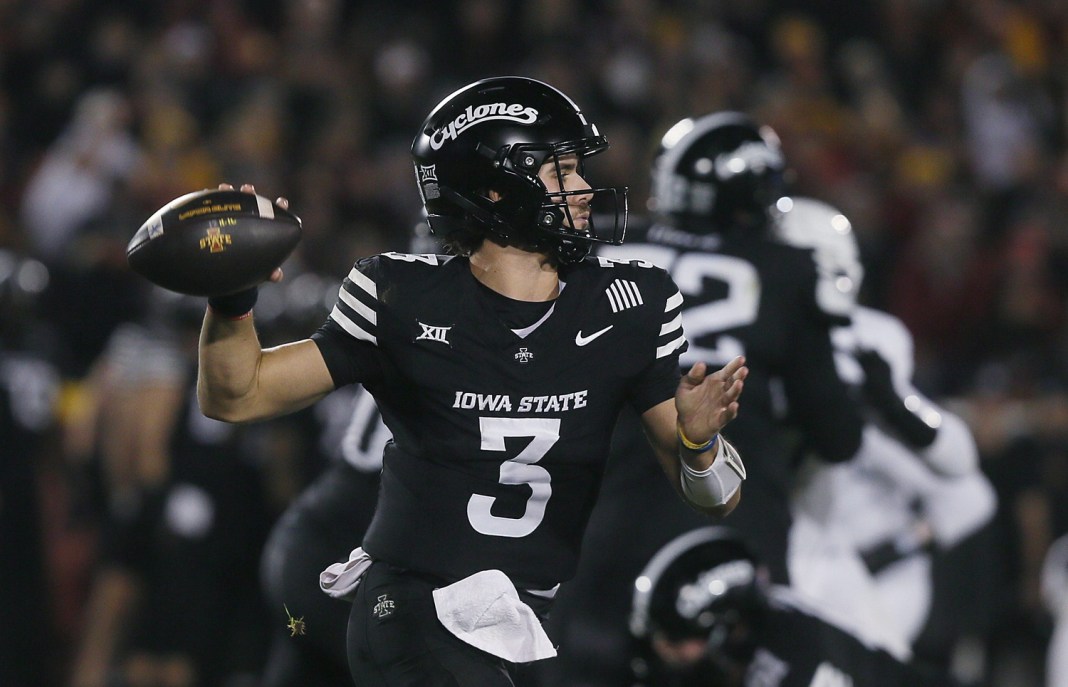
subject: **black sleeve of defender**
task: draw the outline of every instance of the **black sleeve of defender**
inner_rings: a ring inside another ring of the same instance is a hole
[[[827,461],[838,462],[851,459],[860,447],[864,421],[860,411],[860,404],[847,384],[840,378],[835,361],[827,319],[809,317],[799,321],[791,332],[792,342],[792,356],[783,372],[784,391],[787,397],[791,413],[805,433],[811,448]]]

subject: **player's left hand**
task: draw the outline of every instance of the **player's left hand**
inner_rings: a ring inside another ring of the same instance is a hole
[[[679,422],[686,437],[694,443],[703,443],[719,432],[736,417],[739,409],[738,399],[742,392],[749,369],[745,365],[745,358],[739,355],[720,369],[710,373],[706,363],[697,363],[682,377],[676,392],[675,399]]]

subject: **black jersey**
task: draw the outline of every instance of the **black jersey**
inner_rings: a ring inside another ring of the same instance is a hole
[[[346,279],[327,323],[314,335],[336,385],[360,381],[373,394],[395,439],[386,446],[378,509],[363,544],[370,555],[402,567],[454,580],[486,569],[501,569],[520,587],[547,588],[573,575],[582,535],[598,490],[616,417],[627,402],[640,413],[674,396],[678,381],[678,356],[687,346],[680,320],[682,296],[666,272],[647,263],[591,258],[561,270],[561,293],[540,319],[524,330],[510,330],[473,276],[467,258],[389,253],[358,261]]]
[[[829,329],[843,320],[822,308],[817,298],[818,272],[810,250],[789,246],[758,233],[694,234],[657,224],[630,229],[627,245],[599,247],[599,254],[621,259],[645,259],[667,269],[684,296],[683,322],[690,345],[680,361],[685,368],[700,360],[718,368],[735,356],[744,354],[749,368],[741,410],[729,429],[730,438],[746,459],[748,474],[741,503],[731,515],[733,525],[743,533],[770,567],[776,581],[786,583],[785,550],[790,517],[788,505],[796,459],[803,450],[811,450],[827,460],[849,460],[860,446],[862,419],[856,403],[836,372]]]

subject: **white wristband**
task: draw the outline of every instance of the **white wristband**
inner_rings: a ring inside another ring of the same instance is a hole
[[[699,507],[713,507],[725,505],[735,494],[746,477],[745,467],[736,449],[727,442],[721,435],[718,441],[717,452],[713,462],[708,468],[698,471],[691,468],[680,457],[681,467],[680,479],[682,490],[687,500],[693,505]]]

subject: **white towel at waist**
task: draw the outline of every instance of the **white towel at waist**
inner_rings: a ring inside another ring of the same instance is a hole
[[[514,663],[524,663],[556,656],[556,651],[533,610],[521,600],[511,580],[500,570],[484,570],[444,587],[434,590],[433,595],[438,618],[444,627],[461,640],[477,648]]]
[[[352,600],[360,581],[372,563],[372,558],[360,547],[359,547],[351,551],[347,561],[332,564],[320,573],[319,581],[321,590],[333,598]]]

